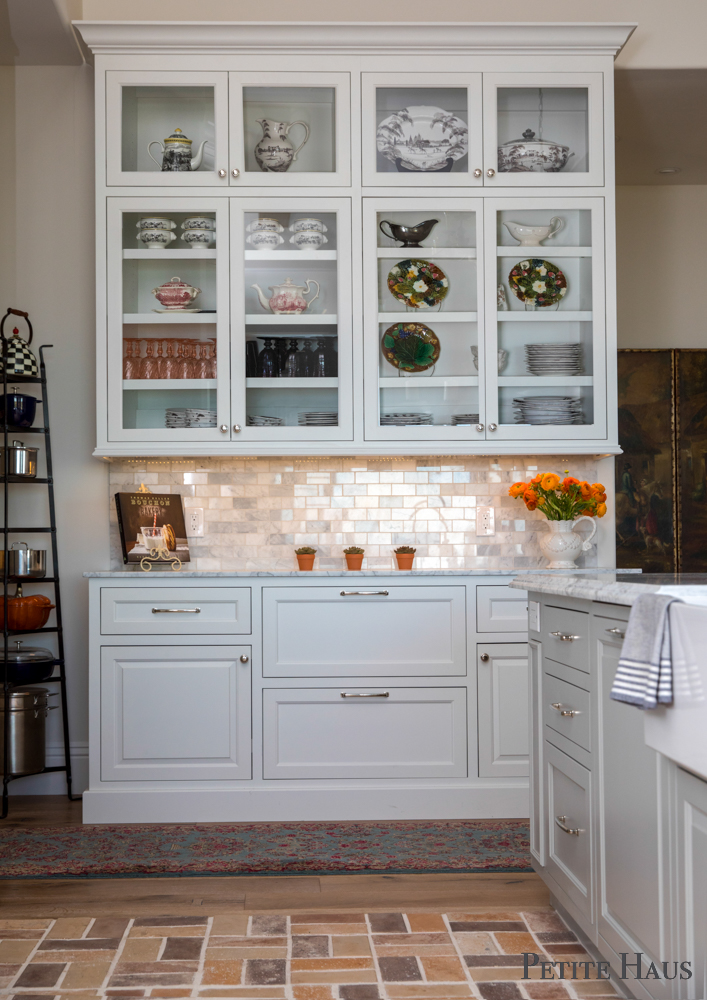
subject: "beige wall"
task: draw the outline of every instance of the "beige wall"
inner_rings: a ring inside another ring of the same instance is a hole
[[[569,22],[600,21],[636,23],[640,26],[617,62],[623,68],[666,68],[707,66],[707,4],[702,0],[616,0],[594,0],[591,6],[572,0],[554,8],[526,9],[513,0],[497,0],[493,5],[484,0],[438,0],[433,5],[427,0],[361,0],[354,6],[341,0],[300,0],[296,4],[289,0],[262,0],[256,5],[244,0],[83,0],[83,18],[88,19],[124,20],[327,21],[360,21],[423,22],[434,20],[472,22],[540,20],[549,21],[556,19]]]
[[[662,347],[707,348],[705,253],[705,240],[707,232],[707,186],[639,186],[617,188],[617,227],[618,339],[619,347]]]

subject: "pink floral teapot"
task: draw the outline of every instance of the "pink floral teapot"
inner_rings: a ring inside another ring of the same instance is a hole
[[[295,284],[292,278],[288,277],[283,284],[267,287],[273,292],[273,296],[268,299],[257,283],[250,286],[257,291],[260,303],[263,308],[277,314],[302,314],[318,298],[320,290],[319,282],[307,278],[304,286]],[[316,286],[316,293],[308,302],[304,297],[310,290],[311,285]]]

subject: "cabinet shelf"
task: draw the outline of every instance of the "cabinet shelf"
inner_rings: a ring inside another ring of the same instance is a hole
[[[337,260],[337,250],[308,250],[302,251],[298,250],[290,251],[265,250],[261,251],[255,250],[245,250],[245,261],[260,261],[264,260],[271,261],[316,260],[322,260],[333,261]]]
[[[157,313],[153,312],[143,313],[127,313],[123,315],[123,324],[217,324],[217,316],[215,312],[183,312],[175,311],[166,313]]]
[[[153,251],[146,249],[123,249],[123,259],[154,260],[166,259],[175,260],[181,260],[216,259],[217,253],[216,248],[212,249],[198,250],[164,249],[166,250]]]
[[[293,315],[274,315],[246,314],[245,320],[246,325],[269,326],[296,325],[304,326],[311,325],[337,325],[337,314],[310,314],[304,313]]]
[[[518,245],[513,247],[503,246],[497,246],[497,257],[514,257],[518,259],[524,259],[523,254],[527,257],[552,257],[557,258],[580,257],[591,257],[593,252],[592,246],[579,246],[573,247],[557,246],[522,247]]]
[[[326,389],[338,387],[338,377],[324,377],[266,378],[248,377],[246,381],[246,388],[253,389]]]
[[[419,310],[413,313],[401,312],[379,313],[378,320],[379,324],[402,322],[406,323],[425,322],[433,322],[437,324],[441,322],[453,323],[468,322],[477,322],[478,312],[436,312],[432,310]]]
[[[479,386],[479,376],[431,376],[427,377],[422,376],[398,377],[391,377],[385,376],[379,378],[379,388],[405,389],[411,387],[417,388],[432,387],[468,387]]]
[[[594,380],[592,375],[570,376],[534,376],[498,376],[498,386],[529,387],[571,387],[592,386]]]
[[[466,248],[446,247],[439,248],[429,247],[401,247],[397,248],[391,247],[379,247],[376,255],[380,258],[402,260],[400,259],[420,258],[425,259],[429,258],[440,259],[475,259],[477,255],[477,247]]]
[[[543,310],[534,312],[498,312],[497,317],[499,322],[591,322],[594,314],[590,311],[555,311]]]
[[[123,390],[185,390],[204,389],[215,390],[217,387],[217,379],[165,379],[127,380],[123,379]]]

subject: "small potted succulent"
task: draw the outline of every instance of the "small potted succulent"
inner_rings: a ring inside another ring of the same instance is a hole
[[[364,549],[357,546],[350,546],[344,550],[348,570],[361,570],[364,553]]]
[[[295,550],[298,562],[299,571],[312,571],[317,549],[307,546],[303,546]]]
[[[409,546],[400,546],[394,550],[395,552],[399,570],[411,570],[413,566],[413,562],[416,549]]]

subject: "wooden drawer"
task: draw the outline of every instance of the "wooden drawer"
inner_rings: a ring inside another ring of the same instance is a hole
[[[544,749],[545,754],[547,809],[547,869],[577,908],[579,915],[592,923],[592,803],[591,772],[555,747],[546,738]]]
[[[268,779],[333,778],[421,778],[465,777],[467,773],[467,741],[466,690],[462,688],[427,688],[359,687],[349,686],[323,689],[267,689],[263,691],[263,713],[264,777]]]
[[[251,630],[251,588],[201,587],[101,588],[101,635],[226,635],[249,634]]]
[[[528,601],[526,592],[513,589],[505,585],[477,586],[477,632],[526,632],[528,628]]]
[[[542,607],[541,622],[544,654],[552,659],[589,673],[589,639],[590,617],[587,613],[551,606]],[[562,639],[563,636],[575,638]]]
[[[300,587],[264,588],[263,593],[263,672],[265,677],[464,676],[466,672],[465,587],[388,586],[376,586],[375,579],[367,586],[358,582],[346,587]]]
[[[546,660],[544,667],[543,689],[544,695],[543,713],[545,724],[591,753],[590,697],[589,692],[570,682],[561,675],[570,669]],[[567,712],[574,711],[575,715],[562,715],[562,711]]]

